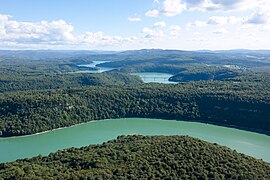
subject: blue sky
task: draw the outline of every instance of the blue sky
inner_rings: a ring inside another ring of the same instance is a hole
[[[260,49],[270,49],[270,4],[268,0],[115,0],[111,1],[105,0],[48,0],[44,1],[34,0],[0,0],[0,49],[84,49],[119,50],[149,48],[176,49],[194,50],[197,49],[233,49],[237,48]]]

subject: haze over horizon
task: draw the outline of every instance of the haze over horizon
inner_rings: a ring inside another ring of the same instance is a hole
[[[119,51],[133,49],[168,49],[191,50],[220,50],[243,49],[270,49],[270,1],[264,0],[236,0],[232,1],[224,0],[151,0],[137,1],[133,0],[127,1],[123,0],[109,1],[102,0],[96,1],[85,1],[87,0],[76,1],[72,0],[67,2],[63,0],[53,1],[52,0],[42,1],[27,0],[27,1],[10,0],[1,2],[0,11],[0,49],[7,50],[47,49],[56,50],[115,50]]]

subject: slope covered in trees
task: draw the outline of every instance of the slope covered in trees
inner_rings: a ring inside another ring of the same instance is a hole
[[[0,136],[15,136],[35,133],[56,128],[68,126],[87,121],[94,120],[124,117],[143,117],[188,120],[192,120],[228,126],[233,126],[254,131],[270,134],[270,99],[269,83],[265,82],[252,83],[248,82],[234,83],[236,82],[203,82],[186,83],[173,85],[157,84],[147,84],[124,86],[114,86],[75,88],[53,90],[14,92],[0,94]]]
[[[123,117],[145,117],[186,120],[193,120],[228,126],[233,126],[269,134],[270,128],[269,111],[269,88],[270,74],[239,71],[233,69],[222,67],[219,61],[222,57],[232,63],[232,61],[240,62],[245,55],[237,54],[218,54],[206,52],[201,52],[150,50],[142,50],[138,51],[129,51],[110,54],[94,54],[90,52],[49,52],[45,51],[37,52],[20,51],[12,52],[0,52],[0,136],[10,136],[30,134],[93,120]],[[186,81],[190,82],[176,85],[150,84],[141,84],[142,81],[138,77],[127,74],[133,72],[163,72],[175,74],[171,79],[175,81]],[[98,74],[79,74],[71,72],[83,70],[77,65],[91,63],[94,60],[112,61],[98,65],[115,67],[121,72],[109,72]],[[264,63],[268,63],[268,55],[255,55]],[[194,82],[198,80],[217,80],[213,82],[206,81]],[[103,87],[85,87],[90,85]],[[249,63],[252,59],[246,58]],[[256,59],[252,58],[253,61],[257,63]],[[210,66],[203,63],[210,63]],[[245,66],[250,67],[250,64]]]
[[[93,85],[133,84],[142,83],[139,77],[132,76],[128,74],[124,73],[114,72],[107,72],[98,74],[80,73],[76,73],[85,70],[95,70],[95,67],[88,67],[78,66],[78,64],[88,64],[92,62],[87,58],[81,57],[79,58],[72,58],[49,60],[13,60],[15,59],[10,60],[0,61],[0,92],[31,90],[54,89],[60,88],[77,87]]]
[[[226,80],[238,77],[239,75],[240,77],[241,72],[236,70],[231,69],[222,67],[208,66],[198,66],[196,67],[190,67],[188,68],[184,71],[180,72],[169,78],[170,81],[179,82],[199,81],[204,80]]]
[[[6,74],[0,77],[0,92],[32,90],[57,89],[60,88],[81,87],[83,86],[110,85],[133,84],[138,84],[143,82],[139,77],[130,75],[125,73],[115,72],[105,72],[103,73],[97,73],[89,74],[91,73],[57,74],[43,74],[28,76],[21,76],[11,77]]]
[[[154,136],[150,137],[137,135],[131,136],[122,136],[101,145],[91,145],[87,147],[77,148],[72,148],[52,153],[47,156],[40,156],[28,159],[18,160],[15,162],[0,164],[0,178],[9,179],[251,179],[259,179],[261,180],[270,178],[270,164],[236,152],[228,148],[215,144],[208,143],[197,139],[186,136]]]

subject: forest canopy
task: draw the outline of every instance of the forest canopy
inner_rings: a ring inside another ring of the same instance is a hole
[[[108,86],[97,86],[77,88],[43,90],[35,91],[21,91],[4,93],[0,94],[0,135],[5,137],[10,136],[16,136],[30,134],[72,125],[93,120],[119,118],[127,117],[158,118],[182,120],[190,120],[235,127],[269,134],[270,130],[270,97],[269,84],[244,82],[239,83],[218,81],[216,82],[207,82],[201,81],[199,82],[182,83],[173,85],[163,84],[151,84]]]

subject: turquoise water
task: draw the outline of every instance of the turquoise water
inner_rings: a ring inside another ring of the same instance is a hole
[[[175,83],[177,82],[172,82],[167,79],[174,75],[166,73],[150,72],[141,72],[139,73],[130,73],[130,74],[139,76],[144,81],[142,82],[148,83],[152,82],[161,83]],[[89,64],[82,65],[78,65],[78,66],[83,67],[92,67],[99,68],[96,70],[90,70],[76,71],[76,73],[100,73],[113,70],[116,68],[104,67],[98,67],[95,65],[101,64],[107,62],[111,62],[109,61],[93,61],[93,63]]]
[[[100,73],[108,71],[115,69],[116,68],[102,67],[97,67],[96,65],[108,62],[111,62],[109,61],[93,61],[93,63],[82,65],[77,65],[80,67],[89,67],[94,68],[94,67],[98,69],[96,70],[90,70],[76,71],[76,73]]]
[[[31,136],[11,138],[0,138],[0,162],[14,161],[19,158],[23,158],[36,156],[40,154],[43,155],[47,155],[60,149],[71,147],[77,147],[86,146],[90,144],[98,144],[114,138],[120,135],[136,134],[151,135],[188,135],[194,137],[196,137],[209,142],[214,142],[231,148],[248,155],[270,162],[270,136],[246,131],[200,123],[169,120],[146,119],[138,118],[128,118],[124,119],[107,120],[92,122],[68,128],[61,129],[41,134]]]
[[[172,82],[168,80],[171,76],[174,76],[171,74],[165,73],[149,72],[143,72],[141,73],[132,73],[130,74],[140,76],[143,81],[143,82],[148,83],[152,82],[161,83],[174,83],[176,82]]]

